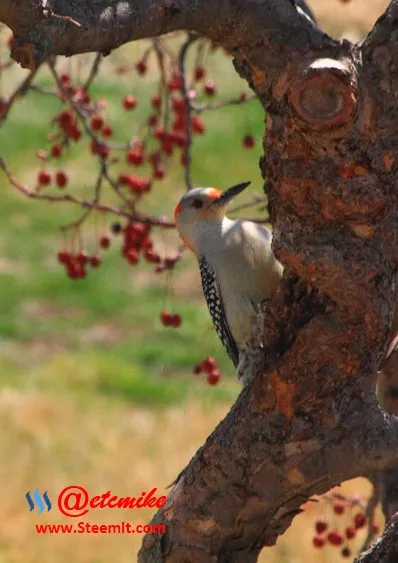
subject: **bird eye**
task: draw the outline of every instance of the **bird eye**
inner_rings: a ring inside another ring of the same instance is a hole
[[[202,208],[203,206],[203,201],[199,199],[195,199],[193,202],[193,207],[197,208],[198,209]]]

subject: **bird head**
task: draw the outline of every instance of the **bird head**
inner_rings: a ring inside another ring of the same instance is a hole
[[[174,215],[177,229],[182,239],[187,246],[196,253],[196,240],[200,231],[199,226],[205,221],[211,222],[223,220],[232,199],[244,190],[251,182],[245,182],[234,186],[224,191],[209,187],[205,188],[195,188],[186,193],[181,199],[175,209]]]

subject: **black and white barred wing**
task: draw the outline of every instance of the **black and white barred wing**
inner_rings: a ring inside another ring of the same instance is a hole
[[[218,335],[224,346],[235,367],[237,367],[239,362],[239,353],[235,342],[230,331],[226,318],[219,286],[215,273],[208,263],[204,258],[200,258],[199,263],[203,291],[212,320]]]

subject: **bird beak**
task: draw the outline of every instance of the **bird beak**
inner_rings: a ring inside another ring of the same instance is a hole
[[[225,191],[216,199],[214,201],[213,205],[219,206],[217,205],[223,206],[229,202],[239,194],[247,187],[252,183],[250,181],[241,183],[230,188]]]

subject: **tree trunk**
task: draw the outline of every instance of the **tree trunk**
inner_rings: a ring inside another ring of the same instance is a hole
[[[388,412],[398,416],[398,348],[394,348],[386,359],[383,361],[377,384],[377,397],[380,405]],[[398,463],[394,468],[378,473],[376,477],[380,494],[382,507],[385,517],[389,518],[398,511]],[[392,335],[398,335],[398,308],[395,313],[392,325]]]
[[[268,365],[241,394],[231,410],[176,480],[165,507],[156,514],[152,522],[166,524],[166,536],[145,536],[139,562],[254,563],[264,545],[272,545],[311,495],[322,493],[343,480],[398,466],[398,427],[396,417],[379,408],[375,395],[376,379],[391,333],[391,323],[395,310],[398,255],[398,218],[397,214],[398,150],[398,49],[397,44],[398,0],[394,0],[368,36],[360,45],[336,41],[324,34],[293,0],[138,0],[119,3],[111,0],[51,1],[52,12],[68,16],[82,24],[82,28],[42,13],[40,0],[1,0],[0,18],[17,33],[12,56],[24,65],[33,69],[49,56],[95,50],[106,52],[129,40],[181,29],[191,29],[220,43],[234,55],[236,68],[258,95],[267,113],[267,134],[264,140],[265,157],[261,161],[263,176],[267,179],[270,216],[274,227],[274,250],[286,271],[273,299],[263,307],[258,326]],[[390,545],[395,524],[378,545]],[[360,562],[378,561],[370,551]],[[381,546],[379,553],[389,562],[393,560]]]

